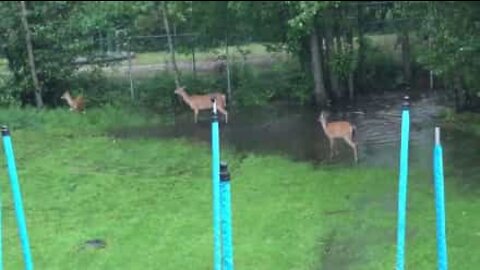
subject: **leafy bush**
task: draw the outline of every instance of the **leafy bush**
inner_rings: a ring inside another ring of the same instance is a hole
[[[366,87],[369,89],[376,91],[392,90],[395,89],[397,83],[394,78],[396,78],[398,73],[401,72],[401,67],[395,63],[393,57],[388,55],[379,48],[373,46],[369,39],[366,39],[365,46],[365,62],[366,76],[365,80],[367,84]]]

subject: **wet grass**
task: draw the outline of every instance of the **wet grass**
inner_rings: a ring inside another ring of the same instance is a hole
[[[12,135],[35,265],[39,269],[212,269],[211,166],[209,145],[178,139],[133,139],[116,140],[105,135],[105,129],[121,124],[162,123],[163,119],[145,119],[141,114],[109,108],[89,111],[85,116],[62,111],[1,110],[0,121],[13,127]],[[330,166],[293,162],[284,157],[238,153],[222,148],[222,159],[229,162],[232,176],[233,223],[235,266],[242,269],[393,269],[395,261],[396,203],[397,175],[395,171],[358,167]],[[477,214],[480,203],[478,191],[459,193],[447,172],[447,230],[451,269],[476,269],[480,262],[480,220]],[[407,252],[407,269],[434,269],[436,260],[434,207],[430,173],[415,171],[410,173]],[[0,184],[2,188],[4,265],[6,269],[22,269],[22,259],[6,171],[2,165]],[[94,239],[105,240],[106,246],[84,246],[85,242]]]
[[[478,113],[467,112],[461,113],[455,113],[451,110],[447,110],[442,114],[443,124],[446,128],[451,128],[476,135],[476,136],[480,136],[480,114]]]

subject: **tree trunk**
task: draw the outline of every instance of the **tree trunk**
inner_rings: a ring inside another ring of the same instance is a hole
[[[352,100],[354,99],[354,75],[355,63],[355,59],[352,58],[350,69],[348,75],[348,87],[349,99]],[[346,39],[347,45],[347,51],[351,56],[354,52],[353,41],[353,29],[350,29],[347,33]]]
[[[413,84],[412,83],[412,79],[411,60],[410,45],[409,38],[409,34],[407,30],[403,30],[401,34],[401,41],[402,55],[403,69],[405,82],[409,85]]]
[[[360,4],[358,4],[357,9],[357,13],[358,22],[357,20],[358,34],[358,46],[359,44],[358,53],[358,84],[362,90],[366,87],[365,77],[366,79],[365,64],[365,44],[364,39],[363,18],[363,13]]]
[[[336,53],[341,55],[342,53],[343,55],[343,46],[340,28],[338,25],[335,28],[335,37]],[[342,75],[343,74],[337,74],[338,90],[338,97],[343,99],[346,95],[345,94],[344,79]]]
[[[226,36],[226,62],[227,80],[227,100],[233,100],[232,96],[231,85],[231,74],[229,60],[230,60],[229,51],[228,34]]]
[[[319,48],[319,40],[317,30],[314,26],[310,35],[311,64],[312,68],[312,73],[314,80],[315,87],[314,91],[316,104],[320,106],[326,105],[326,95],[322,68],[320,55]]]
[[[333,17],[329,16],[326,19],[325,25],[326,43],[326,60],[329,72],[331,92],[332,96],[335,100],[336,102],[339,98],[339,86],[338,77],[334,70],[331,67],[331,62],[335,53],[335,50],[333,40],[333,28],[332,30],[333,25],[328,21]]]
[[[25,1],[20,1],[21,11],[21,19],[22,23],[25,33],[25,38],[28,55],[28,59],[30,67],[33,82],[35,89],[35,93],[36,105],[38,109],[42,108],[44,106],[42,97],[42,93],[40,85],[38,79],[36,71],[34,58],[32,45],[31,36],[28,24],[27,17],[27,11]]]
[[[175,51],[169,26],[167,6],[165,1],[162,1],[162,9],[163,21],[167,36],[168,43],[171,56],[171,59],[174,70],[175,76],[175,83],[177,88],[181,87],[180,86],[180,73],[177,66],[175,56]]]
[[[463,83],[462,74],[461,76],[462,72],[458,70],[454,72],[453,77],[453,85],[455,96],[455,104],[456,110],[457,112],[461,112],[465,110],[468,102],[468,95]]]

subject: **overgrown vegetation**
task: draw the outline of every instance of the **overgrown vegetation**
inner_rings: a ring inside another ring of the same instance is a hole
[[[315,1],[290,2],[246,1],[241,2],[223,1],[208,1],[200,3],[184,1],[159,3],[150,1],[124,2],[60,2],[26,2],[29,28],[32,33],[32,49],[43,98],[48,106],[57,106],[58,96],[76,81],[74,74],[79,67],[76,63],[81,58],[88,61],[133,50],[139,56],[137,63],[155,63],[166,56],[169,47],[181,54],[178,59],[193,57],[193,49],[199,62],[207,58],[204,53],[230,45],[230,56],[258,58],[266,50],[262,47],[250,47],[234,50],[248,44],[268,44],[268,50],[285,49],[300,63],[298,73],[305,82],[297,88],[291,88],[289,95],[273,93],[269,89],[247,98],[240,94],[238,103],[261,103],[269,96],[295,97],[302,101],[308,99],[322,105],[377,91],[412,88],[426,88],[428,84],[428,70],[433,70],[435,86],[452,90],[456,95],[457,107],[471,110],[478,107],[478,84],[475,76],[478,72],[478,18],[478,6],[472,3],[395,1],[387,2]],[[8,59],[8,67],[12,75],[6,96],[11,91],[15,100],[27,104],[39,103],[32,98],[33,80],[27,58],[28,42],[24,41],[24,30],[18,27],[20,7],[17,2],[5,2],[0,5],[2,55]],[[395,38],[393,48],[381,51],[370,45],[367,36],[382,35]],[[237,85],[247,86],[239,78],[252,75],[237,70]],[[163,19],[167,19],[172,29],[166,35]],[[276,80],[275,89],[283,87],[284,80]],[[262,84],[253,83],[249,87],[271,88]],[[311,93],[306,95],[305,85],[309,87]],[[220,51],[216,58],[225,59]],[[260,101],[251,102],[255,95]],[[464,31],[457,31],[459,24]],[[172,41],[167,48],[167,39]],[[280,72],[276,77],[285,76]],[[246,92],[243,88],[236,91]],[[214,83],[209,88],[218,86]]]
[[[466,112],[461,113],[457,113],[450,109],[446,109],[441,116],[442,117],[444,126],[448,128],[454,128],[463,131],[472,133],[480,136],[480,117],[478,114]]]

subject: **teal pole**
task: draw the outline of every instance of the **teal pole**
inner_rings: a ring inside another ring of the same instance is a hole
[[[401,141],[399,184],[398,197],[398,209],[397,232],[397,242],[396,265],[396,270],[403,270],[405,263],[405,241],[406,221],[407,199],[408,170],[408,157],[409,135],[409,124],[410,126],[408,96],[406,96],[405,101],[402,107]]]
[[[223,270],[234,270],[233,257],[232,229],[231,196],[230,175],[228,170],[228,166],[226,163],[222,163],[220,167],[220,177],[221,211],[222,229],[221,227],[222,235],[222,240]]]
[[[1,193],[1,186],[0,188],[0,270],[3,270],[3,250],[2,241],[3,236],[2,219],[2,210]]]
[[[213,105],[212,122],[211,126],[212,138],[212,177],[213,199],[213,221],[214,243],[214,270],[221,270],[221,235],[220,202],[220,156],[219,133],[219,127],[217,111],[216,103],[215,99],[212,99]]]
[[[440,129],[436,126],[435,131],[434,163],[434,175],[435,197],[436,216],[437,242],[438,270],[447,270],[448,268],[447,250],[446,233],[445,202],[444,193],[444,182],[443,159],[443,152],[442,147],[440,141]]]
[[[15,162],[14,153],[11,140],[10,133],[7,127],[5,125],[1,130],[3,139],[4,149],[7,161],[8,172],[10,179],[14,201],[15,210],[22,246],[24,258],[25,268],[27,270],[33,270],[33,265],[28,236],[26,222],[19,183],[18,178]]]

